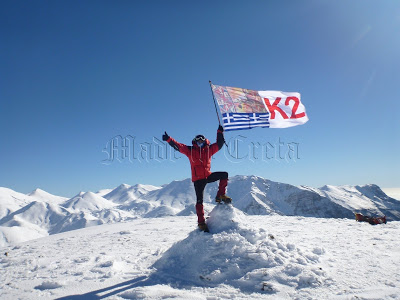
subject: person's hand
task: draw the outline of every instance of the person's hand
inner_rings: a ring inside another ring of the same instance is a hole
[[[218,130],[222,132],[224,131],[224,127],[223,129],[222,125],[219,125]]]
[[[169,136],[166,132],[166,130],[162,137],[163,142],[164,141],[167,141],[170,137]]]

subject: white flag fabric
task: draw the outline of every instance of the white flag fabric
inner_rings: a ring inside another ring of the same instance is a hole
[[[303,124],[307,122],[308,118],[304,106],[301,102],[301,97],[300,93],[294,92],[268,91],[257,91],[224,86],[211,85],[214,96],[219,106],[223,121],[223,126],[226,131],[245,129],[250,129],[255,127],[278,128],[285,128]]]

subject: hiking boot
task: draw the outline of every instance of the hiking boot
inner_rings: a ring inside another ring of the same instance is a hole
[[[204,221],[204,223],[200,223],[199,222],[198,227],[200,231],[209,232],[209,230],[207,225]]]
[[[217,196],[215,200],[217,203],[221,203],[221,201],[222,201],[227,204],[232,202],[232,199],[229,197],[225,195],[220,195],[222,196]]]

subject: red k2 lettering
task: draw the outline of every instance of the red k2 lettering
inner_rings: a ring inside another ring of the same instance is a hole
[[[281,97],[276,97],[272,105],[269,99],[267,98],[263,98],[266,105],[267,106],[270,113],[271,119],[275,119],[276,115],[276,111],[277,112],[281,115],[283,119],[289,119],[288,115],[285,112],[282,108],[278,106],[280,103],[282,99]],[[286,107],[287,106],[290,107],[290,102],[294,102],[294,104],[292,108],[291,109],[292,113],[290,117],[290,119],[294,119],[301,118],[305,116],[305,112],[299,113],[297,113],[298,108],[300,103],[300,101],[297,97],[291,96],[287,97],[284,103]]]

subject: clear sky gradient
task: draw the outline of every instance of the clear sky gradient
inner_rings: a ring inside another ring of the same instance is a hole
[[[115,187],[121,183],[134,184],[138,183],[159,185],[190,177],[190,168],[187,158],[172,152],[157,140],[166,131],[178,141],[189,144],[196,134],[203,134],[214,142],[218,123],[208,81],[218,84],[257,90],[278,90],[301,93],[310,121],[304,125],[285,129],[254,129],[225,133],[230,147],[220,151],[212,162],[212,171],[224,170],[233,175],[258,175],[268,179],[292,184],[313,186],[375,183],[383,187],[400,187],[400,120],[400,1],[307,1],[1,1],[0,18],[0,185],[26,194],[38,187],[54,194],[72,196],[80,191],[96,190]],[[109,150],[110,140],[119,136],[128,143],[126,149],[115,143],[113,155]]]

